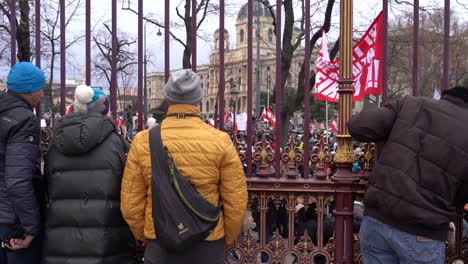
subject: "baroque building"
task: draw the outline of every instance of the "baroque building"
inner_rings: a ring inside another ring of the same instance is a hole
[[[269,102],[274,102],[273,93],[275,86],[276,60],[276,38],[273,25],[273,19],[269,10],[258,1],[254,1],[254,9],[252,43],[253,63],[252,82],[253,89],[252,96],[254,111],[257,101],[256,97],[257,87],[257,64],[259,77],[258,88],[261,94],[261,109]],[[239,90],[236,106],[236,113],[247,112],[247,55],[248,51],[247,4],[241,7],[237,17],[235,34],[230,34],[228,30],[224,30],[225,66],[225,112],[234,110],[229,107],[231,99],[230,90],[235,85]],[[200,109],[204,115],[213,115],[218,104],[219,78],[219,43],[220,31],[216,30],[213,36],[214,45],[208,64],[197,65],[197,73],[201,79],[205,96],[200,104]],[[157,107],[163,100],[164,74],[157,72],[148,74],[147,82],[149,109]],[[303,62],[304,54],[303,46],[296,50],[291,69],[290,79],[288,85],[293,88],[297,85],[297,79]],[[300,28],[295,28],[293,39],[300,33]],[[235,40],[235,45],[231,45],[231,40]],[[315,57],[310,61],[315,65]],[[257,50],[259,55],[257,58]]]

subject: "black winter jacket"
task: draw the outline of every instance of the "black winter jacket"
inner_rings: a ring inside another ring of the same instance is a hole
[[[39,142],[40,130],[37,118],[34,115],[30,106],[19,94],[12,92],[0,92],[0,224],[18,224],[24,229],[26,233],[36,236],[40,231],[40,222],[39,211],[33,187],[33,177],[40,174],[39,168]]]
[[[454,96],[446,94],[438,101],[426,98],[406,97],[379,109],[364,111],[350,120],[348,126],[351,136],[361,141],[385,142],[370,176],[368,189],[365,196],[365,214],[408,233],[442,241],[446,241],[449,223],[456,220],[455,208],[468,202],[468,133],[468,102]]]
[[[54,128],[53,143],[47,157],[45,174],[48,188],[49,200],[46,211],[46,221],[43,260],[43,264],[85,264],[89,263],[98,264],[121,264],[134,263],[134,241],[130,230],[123,218],[120,211],[120,189],[125,161],[126,148],[123,141],[115,131],[115,126],[110,118],[97,114],[76,113],[60,118]]]

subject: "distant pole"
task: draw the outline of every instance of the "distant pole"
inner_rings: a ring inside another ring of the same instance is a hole
[[[257,46],[256,51],[257,52],[256,57],[256,112],[255,114],[257,119],[260,115],[260,73],[261,75],[260,66],[260,36],[261,38],[260,29],[260,18],[257,11],[256,19],[257,17],[256,26],[257,24],[256,42]]]
[[[282,55],[281,50],[282,34],[282,21],[281,17],[282,13],[282,0],[277,0],[276,3],[276,65],[275,100],[275,107],[276,123],[275,136],[276,146],[275,153],[281,153],[281,130],[282,126],[281,113],[281,106],[282,84],[281,67]],[[277,178],[281,177],[281,159],[277,158],[275,162],[275,175]],[[287,134],[282,136],[288,137]],[[288,122],[288,120],[284,120],[284,122]]]
[[[191,26],[192,40],[191,38],[192,44],[192,71],[196,72],[197,70],[197,27],[196,29],[197,23],[197,2],[196,0],[192,0],[192,9]]]
[[[147,81],[147,53],[146,51],[147,35],[146,36],[147,31],[146,27],[148,21],[145,22],[144,31],[144,49],[143,47],[144,53],[144,88],[143,86],[144,94],[144,103],[143,101],[144,107],[143,105],[144,113],[144,121],[146,122],[148,118],[148,100]]]
[[[326,107],[326,114],[325,121],[326,119],[325,123],[326,121],[325,127],[325,132],[326,130],[327,134],[328,135],[329,124],[328,111],[328,101],[325,101]],[[326,139],[327,145],[329,141],[329,138],[327,135],[327,138]]]
[[[443,78],[441,90],[442,91],[449,88],[449,58],[450,48],[449,44],[450,36],[450,0],[445,0],[445,4],[444,11],[445,12],[444,19],[444,45],[443,66]]]
[[[170,66],[169,60],[170,52],[169,45],[170,33],[169,29],[170,25],[170,0],[165,0],[165,25],[164,30],[165,46],[164,50],[165,70],[165,84],[169,78]]]
[[[388,39],[388,0],[383,0],[383,56],[383,60],[382,64],[383,68],[382,85],[382,100],[384,104],[387,101],[388,93]]]
[[[60,96],[61,100],[60,101],[60,110],[61,116],[65,116],[66,106],[65,107],[66,100],[65,94],[66,92],[66,55],[66,33],[65,26],[66,28],[65,11],[66,13],[65,6],[65,0],[60,0],[60,44],[61,60],[60,58],[61,67],[60,71],[61,73]]]
[[[16,63],[16,14],[16,0],[10,0],[10,25],[11,31],[10,29],[11,35],[10,33],[11,55],[10,59],[11,61],[11,67],[13,67]]]
[[[412,95],[417,97],[418,93],[418,86],[419,74],[418,69],[419,53],[418,55],[419,49],[419,0],[414,0],[414,4],[413,33],[413,64],[412,77],[413,75],[412,84]]]
[[[117,64],[118,56],[117,51],[118,47],[117,30],[117,0],[112,0],[112,12],[111,10],[112,16],[112,45],[111,78],[111,85],[110,89],[111,101],[111,111],[114,121],[117,116],[117,91],[118,87],[117,86]]]
[[[40,15],[41,7],[40,9],[41,1],[42,0],[36,0],[35,7],[35,15],[36,31],[35,46],[36,44],[35,50],[36,56],[35,54],[36,60],[36,66],[41,69],[41,26]],[[42,116],[41,109],[41,104],[40,101],[36,107],[36,115],[40,120]]]
[[[142,131],[144,127],[143,123],[146,117],[142,116],[144,115],[142,98],[143,96],[143,86],[147,85],[143,81],[143,54],[146,55],[146,51],[143,45],[143,0],[138,0],[138,58],[138,99],[137,103],[138,119],[138,131]],[[146,31],[144,33],[146,34]],[[146,38],[146,35],[144,37]],[[146,30],[146,26],[145,29]]]
[[[86,44],[85,45],[86,53],[86,57],[85,82],[87,86],[91,85],[91,0],[86,0],[86,26],[85,24],[86,30],[86,35],[85,40]]]

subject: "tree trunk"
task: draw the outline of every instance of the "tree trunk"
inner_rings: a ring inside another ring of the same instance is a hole
[[[25,61],[29,62],[31,58],[30,34],[30,20],[29,15],[30,11],[29,0],[19,0],[20,18],[20,22],[17,31],[18,55],[17,54],[19,62]]]

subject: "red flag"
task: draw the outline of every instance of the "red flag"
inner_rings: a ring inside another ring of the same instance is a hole
[[[331,124],[330,122],[330,128],[331,128],[333,132],[337,132],[338,128],[337,121],[335,118]]]
[[[66,109],[66,115],[73,113],[73,104],[70,104]]]
[[[116,127],[117,133],[122,134],[122,121],[119,115],[116,119],[115,123]]]
[[[383,72],[382,63],[382,34],[383,26],[382,13],[380,13],[353,49],[353,64],[352,75],[354,80],[353,89],[354,87],[353,101],[357,101],[362,100],[367,94],[381,95],[382,91],[382,76]],[[338,100],[339,60],[330,62],[327,46],[327,39],[324,31],[323,36],[322,43],[317,60],[316,69],[316,76],[315,99],[333,102],[338,102]]]

